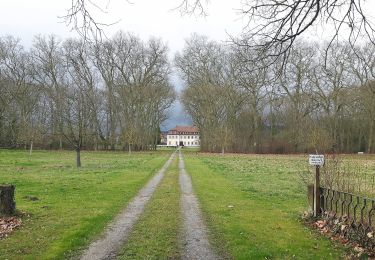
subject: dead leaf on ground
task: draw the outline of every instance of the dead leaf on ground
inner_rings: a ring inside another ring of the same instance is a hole
[[[14,217],[0,217],[0,239],[3,239],[7,237],[11,232],[22,224],[22,222],[20,218]]]

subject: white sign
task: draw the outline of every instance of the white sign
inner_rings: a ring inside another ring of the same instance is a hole
[[[324,164],[324,155],[316,155],[313,154],[309,155],[309,164],[313,166],[323,166]]]

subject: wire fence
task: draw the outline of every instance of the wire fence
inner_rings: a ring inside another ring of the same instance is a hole
[[[327,156],[326,163],[322,168],[321,175],[321,186],[334,190],[340,191],[353,194],[356,194],[367,197],[375,197],[375,166],[372,164],[362,162],[364,161],[352,160],[343,160],[337,156],[331,155],[333,156]]]

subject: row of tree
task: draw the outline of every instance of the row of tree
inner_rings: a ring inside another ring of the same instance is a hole
[[[80,152],[81,148],[96,149],[115,149],[116,145],[128,149],[148,149],[155,146],[159,136],[159,126],[166,118],[167,110],[175,99],[174,89],[169,82],[170,66],[168,59],[168,49],[160,39],[154,39],[144,42],[133,35],[119,32],[112,39],[98,43],[90,43],[75,39],[59,40],[54,36],[36,36],[32,47],[27,50],[21,45],[19,40],[11,36],[0,37],[0,147],[23,147],[32,149],[33,145],[43,148],[64,148],[73,147],[77,152],[77,165],[80,166]]]
[[[371,43],[355,46],[343,43],[320,44],[313,42],[295,42],[287,59],[275,59],[270,49],[268,54],[254,52],[245,44],[228,45],[208,40],[205,36],[193,35],[186,43],[184,49],[176,55],[175,62],[186,84],[182,97],[184,105],[201,132],[201,148],[205,151],[221,151],[266,153],[303,152],[355,152],[360,151],[375,152],[375,45]],[[268,56],[269,60],[257,58]]]
[[[251,50],[246,44],[227,45],[209,40],[205,36],[192,35],[181,52],[176,55],[175,64],[186,84],[181,99],[186,109],[201,132],[202,150],[209,151],[258,152],[288,152],[333,151],[338,152],[375,151],[375,46],[369,43],[354,47],[343,43],[337,43],[332,45],[302,42],[295,43],[287,59],[274,59],[271,52],[266,55]],[[90,43],[72,39],[61,41],[54,36],[36,36],[32,48],[26,50],[14,36],[0,37],[0,146],[5,147],[23,147],[32,149],[33,145],[44,148],[74,147],[77,152],[77,164],[80,164],[79,154],[82,148],[95,149],[114,149],[119,146],[125,149],[149,149],[156,146],[159,136],[159,128],[176,96],[173,88],[169,82],[171,67],[168,57],[168,49],[160,40],[154,39],[144,42],[133,35],[120,32],[111,39],[98,43]]]

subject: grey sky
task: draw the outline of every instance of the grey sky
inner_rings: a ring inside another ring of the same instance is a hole
[[[236,7],[236,1],[218,1],[208,6],[208,17],[181,16],[178,10],[172,10],[178,6],[179,1],[174,0],[134,0],[130,1],[122,0],[111,0],[106,13],[100,12],[92,9],[94,16],[98,21],[109,23],[120,20],[119,22],[109,27],[105,27],[106,34],[110,36],[117,31],[121,30],[133,32],[143,39],[147,39],[151,36],[160,37],[168,43],[172,53],[182,48],[185,39],[193,32],[207,35],[212,39],[219,40],[223,40],[227,39],[227,32],[234,35],[239,33],[242,28],[242,19],[237,16],[235,8],[238,8],[239,0]],[[10,34],[20,37],[25,45],[29,45],[32,41],[32,37],[37,34],[48,34],[52,33],[63,37],[74,36],[77,34],[69,30],[58,16],[63,16],[71,3],[71,0],[50,1],[52,0],[7,0],[2,2],[0,12],[0,21],[1,35]],[[97,3],[104,2],[101,7],[105,8],[107,1],[96,1]]]

